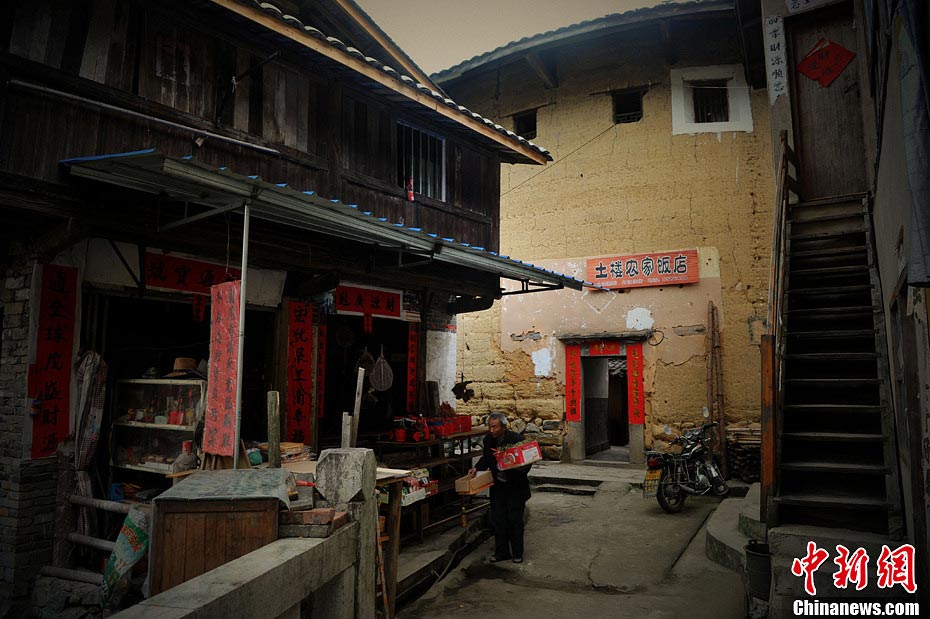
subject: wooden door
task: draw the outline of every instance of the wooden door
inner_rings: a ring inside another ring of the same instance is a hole
[[[615,446],[625,446],[629,444],[628,393],[626,371],[618,372],[611,371],[608,380],[608,430],[610,445]]]
[[[792,17],[786,21],[786,28],[792,57],[789,62],[793,88],[792,95],[796,150],[800,160],[799,179],[802,199],[807,200],[863,192],[867,190],[865,171],[859,72],[859,63],[863,61],[857,54],[832,83],[826,87],[800,73],[797,68],[798,64],[822,38],[833,42],[853,52],[857,52],[855,23],[851,1]]]

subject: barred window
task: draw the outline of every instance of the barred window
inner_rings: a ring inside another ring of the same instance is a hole
[[[397,182],[400,187],[406,188],[418,194],[439,200],[445,200],[445,140],[428,132],[397,123]]]
[[[537,138],[537,110],[534,109],[514,115],[514,133],[527,139],[531,140]]]
[[[704,80],[702,81],[692,81],[687,84],[692,90],[694,118],[694,123],[712,123],[729,121],[729,108],[727,86],[727,80]]]
[[[611,93],[613,106],[613,122],[617,124],[637,122],[643,118],[643,97],[645,93],[645,89],[635,89],[615,92]]]

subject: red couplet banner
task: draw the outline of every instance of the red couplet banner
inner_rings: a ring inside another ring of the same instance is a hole
[[[70,430],[70,388],[73,360],[74,330],[77,287],[77,268],[46,264],[42,268],[36,348],[36,363],[30,366],[27,382],[28,393],[33,403],[32,458],[40,458],[53,455]]]
[[[325,413],[324,406],[325,402],[324,397],[326,370],[327,330],[326,325],[320,324],[318,342],[319,350],[317,367],[316,386],[318,418],[323,418]]]
[[[626,350],[627,354],[628,404],[628,411],[629,423],[635,425],[643,425],[645,421],[644,391],[643,370],[644,365],[643,360],[642,343],[627,344]]]
[[[417,414],[418,398],[417,380],[418,374],[419,342],[419,323],[409,323],[408,328],[407,380],[406,386],[407,400],[407,412],[413,414]]]
[[[203,443],[204,452],[232,457],[234,452],[237,399],[239,326],[240,280],[213,286],[211,290],[212,300],[212,312],[208,394]]]
[[[287,415],[286,434],[288,442],[309,443],[311,439],[311,406],[313,387],[312,360],[312,303],[290,301],[288,305],[288,353],[287,376]]]
[[[621,353],[621,345],[619,341],[600,340],[589,343],[589,355],[594,356],[619,356]]]
[[[145,256],[145,282],[148,287],[164,288],[202,294],[211,294],[211,288],[217,284],[240,279],[241,270],[232,268],[228,269],[220,265],[154,252],[147,252]]]
[[[574,344],[570,344],[565,346],[566,366],[565,386],[566,408],[565,419],[569,422],[577,422],[581,420],[581,366],[580,345]]]

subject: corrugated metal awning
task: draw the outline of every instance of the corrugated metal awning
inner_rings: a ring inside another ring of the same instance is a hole
[[[461,266],[521,282],[523,292],[564,287],[579,290],[585,287],[600,288],[593,284],[484,249],[378,217],[361,206],[319,197],[315,192],[266,181],[257,176],[240,175],[225,168],[216,168],[202,164],[189,157],[172,157],[151,149],[138,151],[63,160],[62,164],[69,167],[71,175],[202,205],[217,210],[230,210],[249,201],[252,217],[325,235],[429,256],[435,262]]]

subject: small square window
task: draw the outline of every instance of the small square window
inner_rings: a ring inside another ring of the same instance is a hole
[[[520,113],[514,115],[514,133],[527,139],[534,139],[537,135],[537,111],[536,109]]]
[[[612,93],[613,111],[613,120],[615,124],[637,122],[643,118],[643,107],[642,103],[645,90],[641,89],[636,89]]]
[[[729,121],[729,108],[727,86],[727,80],[705,80],[703,81],[692,81],[687,84],[692,90],[694,123],[716,123]]]

